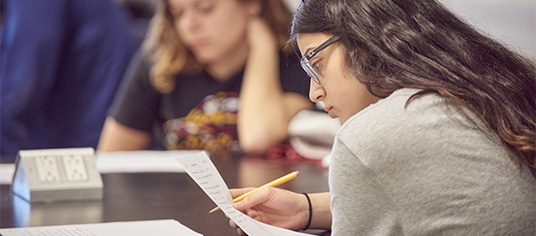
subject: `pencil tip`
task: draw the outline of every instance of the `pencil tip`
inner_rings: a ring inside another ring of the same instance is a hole
[[[295,171],[298,176],[300,173],[299,171]]]
[[[219,207],[216,207],[214,208],[208,212],[209,214],[214,212],[220,209]]]

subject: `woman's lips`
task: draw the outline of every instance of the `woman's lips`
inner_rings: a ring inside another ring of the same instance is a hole
[[[335,118],[335,116],[336,115],[332,114],[332,108],[334,107],[325,107],[324,109],[328,114],[331,118]]]

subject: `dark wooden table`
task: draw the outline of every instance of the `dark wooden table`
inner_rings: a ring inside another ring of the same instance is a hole
[[[42,203],[29,203],[12,194],[11,185],[0,185],[0,228],[71,224],[162,219],[175,219],[195,231],[207,236],[216,235],[237,235],[235,230],[229,227],[227,218],[220,212],[210,214],[206,213],[215,205],[186,173],[117,173],[115,174],[103,174],[104,192],[103,199],[98,201],[81,201]],[[298,192],[322,192],[328,190],[327,179],[327,172],[310,163],[276,163],[268,161],[250,158],[240,158],[212,159],[229,188],[259,186],[294,170],[300,171],[299,177],[281,186]]]

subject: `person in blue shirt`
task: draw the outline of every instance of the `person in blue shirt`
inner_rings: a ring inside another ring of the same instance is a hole
[[[138,47],[138,43],[130,32],[126,15],[119,6],[108,0],[76,1],[66,0],[44,1],[18,0],[8,0],[4,2],[3,23],[1,30],[0,61],[0,102],[1,106],[0,153],[3,162],[13,162],[19,149],[30,149],[78,147],[96,147],[108,108],[116,91],[127,65]]]

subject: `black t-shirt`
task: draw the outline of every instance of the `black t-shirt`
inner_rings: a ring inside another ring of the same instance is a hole
[[[239,97],[243,75],[243,69],[229,79],[222,82],[215,79],[205,71],[195,74],[180,74],[176,76],[176,86],[172,92],[165,94],[158,92],[152,85],[149,78],[150,64],[138,54],[132,62],[120,91],[111,109],[111,114],[117,122],[134,129],[152,133],[157,126],[157,132],[162,133],[165,147],[169,149],[194,149],[239,151],[238,140],[236,128],[236,113],[238,109]],[[280,74],[281,84],[284,92],[293,92],[308,97],[309,79],[300,66],[298,58],[294,55],[285,56],[281,52],[280,61]]]

